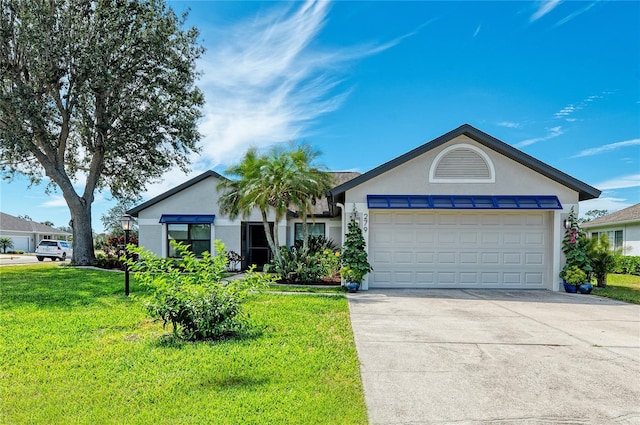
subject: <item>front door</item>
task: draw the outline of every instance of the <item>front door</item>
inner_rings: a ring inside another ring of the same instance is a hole
[[[272,256],[270,251],[262,222],[242,222],[242,254],[245,259],[244,268],[254,264],[260,270],[271,261]],[[272,229],[274,224],[270,223]]]

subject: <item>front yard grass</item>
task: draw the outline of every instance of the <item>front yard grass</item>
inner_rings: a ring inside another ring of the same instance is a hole
[[[609,274],[607,277],[607,288],[602,288],[594,287],[592,294],[631,303],[640,304],[640,276],[627,274],[623,275],[619,274]]]
[[[13,266],[0,268],[0,424],[304,424],[366,424],[367,419],[357,357],[345,298],[339,296],[255,294],[247,301],[246,308],[253,326],[242,338],[217,342],[187,343],[173,339],[161,325],[150,320],[135,296],[142,292],[132,279],[132,298],[123,295],[124,276],[120,273],[47,264],[32,266]]]

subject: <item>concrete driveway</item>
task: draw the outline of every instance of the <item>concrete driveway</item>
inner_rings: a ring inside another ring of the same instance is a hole
[[[588,295],[557,293],[544,291],[441,290],[372,290],[349,295],[350,314],[359,358],[370,424],[640,424],[640,307]]]

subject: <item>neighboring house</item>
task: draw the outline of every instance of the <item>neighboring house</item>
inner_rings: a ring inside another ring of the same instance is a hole
[[[373,272],[366,276],[361,288],[539,288],[559,290],[559,275],[563,260],[561,249],[563,222],[573,206],[577,210],[579,201],[598,198],[600,191],[466,124],[360,176],[345,175],[344,181],[328,192],[326,201],[316,215],[312,233],[323,234],[341,245],[348,220],[355,218],[362,228]],[[139,218],[140,245],[162,256],[171,255],[168,240],[173,239],[184,240],[200,250],[211,245],[214,238],[222,240],[229,250],[241,252],[247,264],[268,262],[269,255],[258,211],[248,219],[230,220],[219,213],[216,186],[221,176],[213,171],[209,171],[129,211]],[[276,223],[280,240],[292,246],[302,220],[291,213],[282,223]]]
[[[632,206],[582,224],[582,227],[592,236],[599,237],[602,233],[606,234],[613,248],[621,249],[623,255],[634,256],[640,256],[640,203]]]
[[[23,219],[4,213],[0,213],[0,237],[7,237],[11,238],[13,242],[13,246],[12,250],[21,250],[27,252],[34,252],[37,245],[41,240],[46,239],[67,240],[72,234],[56,228],[32,221]]]

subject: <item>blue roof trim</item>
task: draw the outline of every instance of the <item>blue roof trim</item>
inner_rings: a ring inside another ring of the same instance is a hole
[[[497,196],[489,195],[367,195],[368,209],[519,209],[542,210],[551,210],[563,208],[557,196],[551,195],[501,195]]]
[[[177,214],[163,214],[160,219],[159,223],[182,224],[213,224],[215,219],[215,215],[199,215]]]

